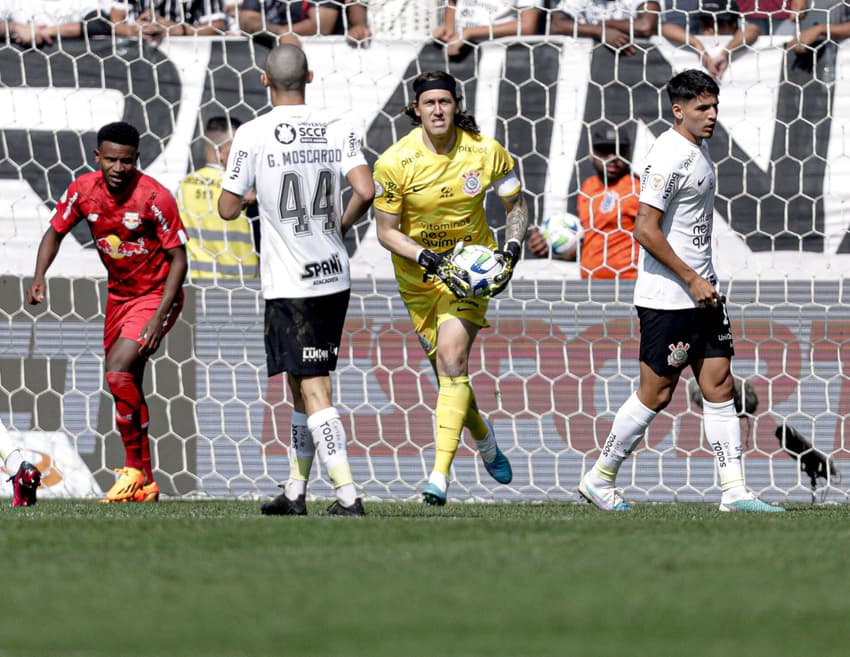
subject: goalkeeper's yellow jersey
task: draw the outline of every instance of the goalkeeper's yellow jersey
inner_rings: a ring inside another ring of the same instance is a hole
[[[255,251],[251,226],[247,218],[243,216],[231,221],[225,221],[219,216],[217,207],[224,170],[218,167],[207,165],[184,178],[181,182],[176,195],[181,218],[191,239],[187,244],[187,252],[189,259],[189,274],[192,279],[257,277],[259,260]]]
[[[458,135],[454,148],[447,155],[436,154],[424,144],[421,128],[415,128],[383,153],[374,166],[375,193],[374,208],[400,217],[400,230],[424,247],[436,251],[451,250],[458,241],[495,248],[496,242],[486,220],[484,205],[485,193],[492,185],[502,197],[511,197],[520,191],[519,179],[514,174],[514,161],[505,148],[494,139],[456,128]],[[392,254],[398,285],[422,283],[423,270],[418,264]],[[507,185],[498,184],[506,178],[513,182]]]

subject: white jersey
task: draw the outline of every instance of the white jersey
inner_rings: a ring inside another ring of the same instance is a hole
[[[457,0],[455,8],[455,28],[458,34],[462,34],[463,30],[472,27],[493,25],[514,20],[518,20],[520,11],[535,7],[542,7],[542,0]]]
[[[58,26],[63,24],[81,22],[88,14],[101,8],[101,0],[0,0],[0,20],[6,19],[21,23],[31,23],[35,25]]]
[[[641,180],[640,202],[662,211],[661,230],[675,253],[698,274],[717,288],[717,279],[712,260],[712,232],[716,179],[706,140],[696,145],[671,128],[657,138],[647,156],[645,168]],[[697,307],[684,281],[644,249],[640,249],[638,275],[634,292],[634,305],[654,309],[680,309]]]
[[[263,295],[265,299],[314,297],[333,294],[350,288],[349,263],[341,232],[342,205],[340,180],[354,167],[367,164],[361,149],[361,139],[351,126],[327,112],[302,105],[282,105],[242,125],[235,134],[221,188],[242,197],[252,186],[256,189],[261,225],[260,267]]]
[[[639,9],[649,0],[560,0],[556,9],[568,15],[578,23],[596,25],[609,20],[627,20],[637,16]]]

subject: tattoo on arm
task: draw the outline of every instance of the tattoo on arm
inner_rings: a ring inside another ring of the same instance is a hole
[[[505,243],[512,240],[518,240],[522,245],[528,229],[529,215],[528,209],[523,196],[519,194],[513,208],[507,213],[505,229]]]
[[[419,249],[423,249],[422,245],[417,242],[411,237],[405,233],[401,233],[402,238],[404,242]]]

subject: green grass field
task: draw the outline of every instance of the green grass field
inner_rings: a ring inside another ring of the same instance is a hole
[[[3,593],[0,597],[0,654],[4,657],[191,657],[304,656],[401,657],[509,656],[796,657],[850,654],[846,631],[850,600],[846,587],[850,507],[792,507],[787,514],[747,515],[721,514],[714,505],[640,505],[631,514],[604,514],[586,505],[562,504],[449,505],[439,510],[416,504],[367,503],[367,519],[322,517],[327,503],[311,504],[309,518],[262,517],[255,502],[168,501],[155,505],[100,505],[95,502],[43,501],[32,509],[11,509],[5,500],[2,510]]]

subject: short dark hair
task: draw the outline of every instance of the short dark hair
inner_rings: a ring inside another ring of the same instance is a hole
[[[218,133],[222,133],[237,129],[242,125],[242,121],[235,117],[228,117],[219,115],[211,117],[206,121],[204,130],[207,134],[211,132]]]
[[[105,142],[109,142],[132,147],[138,151],[140,140],[140,136],[138,130],[132,125],[126,122],[121,121],[107,124],[101,127],[97,134],[97,141],[98,147]]]
[[[667,93],[671,103],[674,104],[683,101],[687,101],[707,93],[715,96],[719,95],[719,87],[716,81],[706,73],[697,69],[688,69],[678,74],[669,80],[666,86]]]

